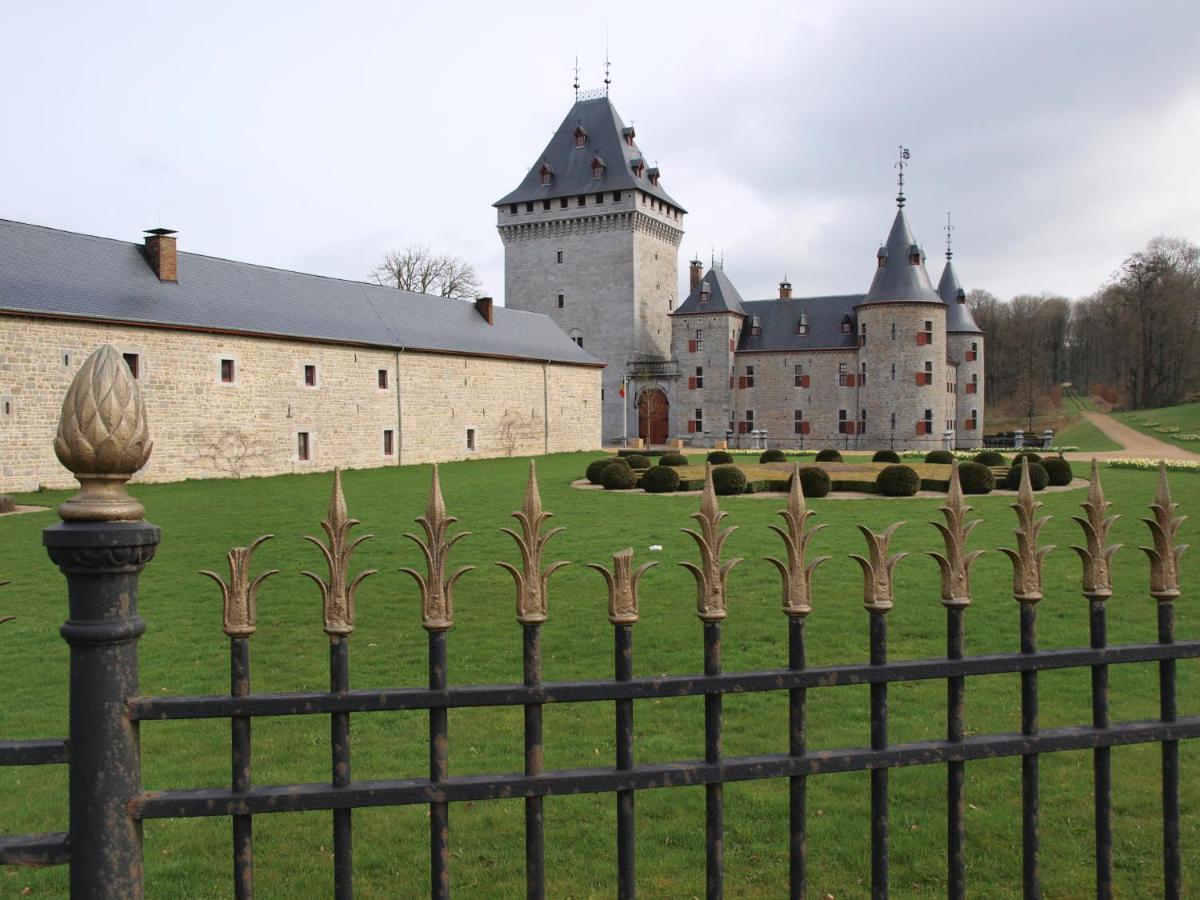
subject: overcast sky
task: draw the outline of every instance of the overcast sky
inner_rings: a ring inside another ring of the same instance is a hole
[[[1160,233],[1200,242],[1200,19],[1194,2],[712,3],[573,4],[473,3],[97,3],[0,1],[0,217],[129,240],[158,225],[179,229],[181,250],[364,280],[385,249],[416,242],[471,260],[490,294],[503,297],[503,254],[490,204],[516,186],[572,104],[572,65],[578,52],[584,88],[600,85],[607,32],[614,104],[662,173],[663,185],[689,212],[679,259],[682,283],[690,255],[724,254],[726,271],[748,299],[770,296],[786,271],[799,294],[864,292],[873,274],[874,254],[894,215],[896,146],[911,147],[907,209],[935,281],[941,270],[946,210],[954,210],[956,265],[965,284],[1007,297],[1020,293],[1088,294],[1102,284],[1126,256]]]

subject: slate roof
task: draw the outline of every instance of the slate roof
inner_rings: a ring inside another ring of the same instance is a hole
[[[715,267],[709,270],[680,306],[670,314],[674,316],[693,314],[731,313],[745,316],[741,295],[723,270]],[[707,303],[701,304],[701,295],[708,286],[708,298]]]
[[[597,366],[604,365],[579,347],[545,315],[497,307],[490,326],[470,302],[399,291],[384,286],[301,273],[189,253],[178,252],[178,284],[160,282],[147,262],[142,245],[0,219],[0,311],[235,332],[410,350],[426,350]]]
[[[975,321],[971,312],[951,259],[948,258],[938,285],[938,293],[947,306],[947,333],[983,333]]]
[[[607,96],[576,102],[518,187],[497,201],[494,206],[543,200],[594,192],[618,190],[641,190],[686,212],[661,186],[652,184],[650,177],[652,169],[647,166],[640,179],[633,174],[631,162],[645,159],[635,140],[632,147],[622,137],[627,128]],[[603,176],[598,179],[592,177],[592,161],[598,155],[606,164]],[[574,134],[579,125],[588,133],[585,147],[576,148]],[[540,173],[543,164],[548,164],[554,173],[550,185],[542,185]]]
[[[879,255],[885,256],[885,264],[877,268],[871,285],[862,303],[895,302],[925,302],[942,303],[941,299],[934,290],[923,261],[915,266],[909,262],[910,251],[917,245],[901,207],[897,213],[885,246],[880,248]]]
[[[857,326],[853,308],[864,300],[864,295],[858,294],[750,301],[742,304],[748,318],[739,338],[738,351],[800,351],[820,349],[852,349],[857,347]],[[803,313],[807,326],[807,334],[797,334],[797,325]],[[748,323],[758,319],[761,329],[761,336],[752,336],[752,329]],[[850,322],[850,333],[842,333],[842,322],[848,318]]]

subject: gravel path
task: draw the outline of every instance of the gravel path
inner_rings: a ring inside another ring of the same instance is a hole
[[[1069,452],[1064,454],[1068,459],[1083,460],[1092,458],[1107,459],[1126,457],[1137,457],[1191,461],[1200,461],[1200,454],[1193,453],[1174,445],[1149,436],[1105,414],[1090,412],[1082,412],[1083,417],[1094,425],[1108,437],[1117,443],[1123,445],[1124,450],[1087,453],[1088,452]]]

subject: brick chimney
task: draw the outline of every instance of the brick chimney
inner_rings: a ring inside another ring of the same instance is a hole
[[[494,311],[493,298],[489,297],[478,297],[475,301],[475,307],[477,311],[487,322],[490,326],[494,324]]]
[[[145,255],[150,266],[161,282],[177,283],[177,251],[175,231],[163,228],[146,229],[145,246]]]
[[[694,291],[701,281],[702,275],[702,264],[700,260],[692,260],[690,263],[689,278],[689,292]]]
[[[790,282],[786,280],[779,282],[779,299],[790,299],[792,296],[792,286]]]

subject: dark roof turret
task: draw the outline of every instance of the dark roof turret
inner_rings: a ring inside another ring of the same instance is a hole
[[[872,283],[863,303],[867,304],[883,302],[918,302],[941,303],[941,299],[934,290],[924,265],[924,254],[915,240],[906,219],[903,209],[899,209],[887,240],[877,253],[877,269]]]
[[[713,267],[707,272],[681,305],[671,315],[727,313],[745,316],[741,295],[722,269]]]
[[[951,259],[948,258],[938,285],[938,293],[947,306],[947,333],[983,333],[974,319],[966,299],[966,294],[960,283]]]

